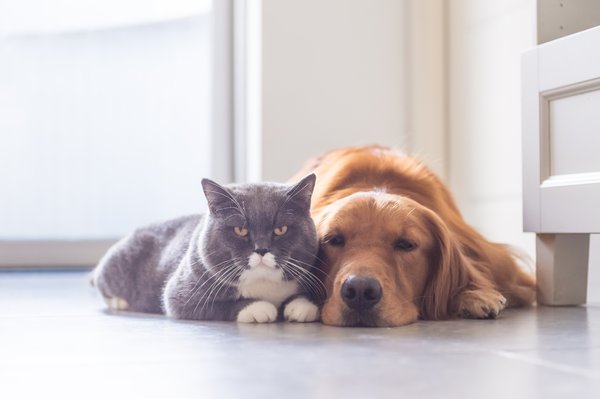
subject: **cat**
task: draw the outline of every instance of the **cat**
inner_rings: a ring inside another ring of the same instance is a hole
[[[164,314],[179,319],[204,320],[226,320],[250,323],[274,322],[279,319],[297,322],[312,322],[319,318],[319,305],[325,298],[326,294],[315,262],[318,249],[318,241],[315,226],[310,214],[310,203],[316,177],[311,173],[296,184],[261,183],[223,186],[208,179],[202,179],[202,187],[208,203],[208,213],[204,215],[191,215],[141,228],[116,243],[102,258],[93,273],[93,283],[99,290],[111,309]]]

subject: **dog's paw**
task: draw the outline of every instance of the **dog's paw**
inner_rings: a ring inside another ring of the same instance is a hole
[[[481,289],[479,290],[469,290],[462,293],[459,298],[459,304],[458,311],[459,317],[465,318],[484,319],[495,319],[505,307],[507,301],[505,297],[495,290],[489,289]]]
[[[237,318],[237,322],[244,323],[268,323],[276,321],[277,317],[277,308],[272,303],[264,301],[255,301],[244,308],[238,313]]]
[[[287,304],[284,309],[284,317],[287,321],[294,322],[313,322],[318,320],[319,314],[319,308],[314,304],[306,298],[302,297],[298,297]]]
[[[121,311],[125,311],[129,308],[129,304],[128,303],[125,299],[118,297],[104,297],[105,301],[110,309]]]

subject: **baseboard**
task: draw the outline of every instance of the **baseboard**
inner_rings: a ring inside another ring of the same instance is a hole
[[[68,267],[83,267],[95,265],[101,257],[116,240],[46,240],[24,241],[0,241],[0,268],[28,268],[59,267],[63,268]]]

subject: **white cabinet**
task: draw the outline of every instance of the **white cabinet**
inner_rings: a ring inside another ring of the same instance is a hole
[[[590,233],[600,233],[600,26],[541,44],[523,54],[522,63],[523,110],[524,202],[524,230],[537,233],[537,259],[538,303],[553,305],[573,305],[585,303],[586,299],[588,259]]]

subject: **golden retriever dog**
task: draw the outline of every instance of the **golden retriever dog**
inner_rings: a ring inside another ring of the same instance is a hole
[[[341,326],[398,326],[412,323],[418,319],[439,320],[459,317],[484,319],[497,317],[504,308],[531,305],[535,299],[535,280],[519,267],[511,250],[505,245],[488,241],[464,221],[448,189],[423,163],[394,150],[376,146],[339,149],[328,153],[310,162],[299,174],[303,176],[312,170],[318,175],[311,208],[320,241],[319,258],[326,276],[324,281],[328,294],[322,309],[322,320],[325,324]]]

